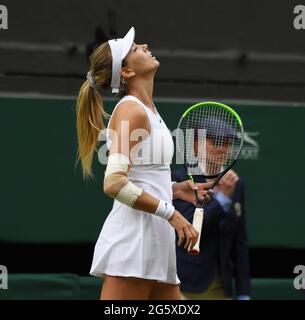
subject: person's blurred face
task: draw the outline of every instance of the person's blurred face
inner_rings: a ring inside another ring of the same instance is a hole
[[[147,44],[135,44],[135,42],[132,46],[130,51],[125,59],[126,65],[125,67],[132,70],[135,74],[136,75],[143,75],[151,73],[156,71],[160,64],[159,62],[152,54],[149,50]]]
[[[226,139],[220,142],[213,138],[207,138],[206,141],[206,147],[207,163],[209,163],[215,165],[223,165],[227,159],[230,143],[229,139]]]

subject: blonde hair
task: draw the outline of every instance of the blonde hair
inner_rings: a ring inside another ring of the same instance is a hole
[[[81,87],[78,95],[76,107],[76,122],[78,145],[77,162],[81,161],[82,170],[84,179],[94,176],[91,169],[93,157],[98,145],[98,137],[101,130],[105,128],[103,118],[108,118],[109,116],[104,109],[102,98],[96,88],[100,87],[105,89],[110,87],[112,72],[112,61],[111,50],[107,41],[95,49],[90,57],[90,68],[94,81],[95,87],[91,87],[88,80],[85,81]]]

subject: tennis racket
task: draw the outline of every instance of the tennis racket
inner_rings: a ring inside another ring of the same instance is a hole
[[[203,102],[190,106],[184,113],[179,121],[177,133],[176,137],[178,161],[184,164],[187,170],[187,175],[188,179],[194,182],[193,175],[201,175],[208,179],[215,179],[210,190],[212,190],[223,176],[230,170],[235,163],[242,149],[244,137],[244,131],[242,121],[238,114],[230,107],[224,104],[215,102]],[[193,226],[199,233],[198,240],[192,250],[188,249],[189,254],[194,255],[199,254],[200,250],[199,246],[200,242],[202,225],[204,217],[204,200],[200,201],[197,190],[195,190],[196,204],[196,208],[193,218]]]

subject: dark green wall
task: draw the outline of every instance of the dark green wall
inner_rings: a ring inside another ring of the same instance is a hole
[[[76,143],[74,100],[31,99],[0,98],[1,165],[0,242],[32,242],[49,243],[62,242],[69,243],[95,241],[113,202],[102,193],[103,167],[95,160],[94,169],[96,180],[85,183],[82,179],[80,168],[75,169]],[[246,204],[250,245],[257,247],[268,246],[305,248],[305,186],[303,180],[305,176],[304,164],[305,160],[304,140],[305,136],[305,107],[238,105],[230,103],[240,114],[244,122],[246,132],[253,141],[245,143],[243,157],[236,166],[246,185]],[[192,103],[158,102],[158,109],[171,130],[175,129],[181,114]],[[111,111],[114,103],[106,102],[107,110]]]

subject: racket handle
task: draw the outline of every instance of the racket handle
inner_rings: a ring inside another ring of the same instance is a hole
[[[193,218],[193,226],[199,233],[197,241],[192,250],[191,250],[189,246],[188,251],[188,253],[191,255],[198,255],[200,252],[200,242],[202,226],[204,215],[204,213],[203,208],[196,208]]]

